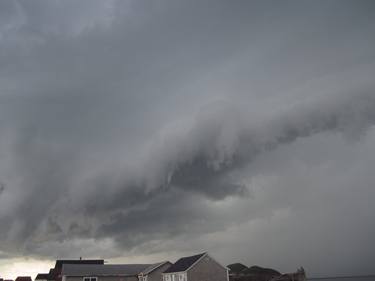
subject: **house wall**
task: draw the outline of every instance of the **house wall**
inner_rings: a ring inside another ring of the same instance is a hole
[[[98,276],[98,281],[138,281],[138,277],[134,276],[126,276],[128,277],[120,276]],[[65,280],[63,281],[83,281],[83,277],[65,277]],[[93,276],[89,276],[92,277],[96,277],[94,274]]]
[[[167,263],[153,271],[149,274],[148,275],[147,281],[162,281],[162,273],[168,269],[171,265],[171,263]]]
[[[207,255],[207,256],[204,257],[190,269],[187,272],[187,281],[228,281],[227,269],[222,266]]]
[[[187,281],[186,272],[180,272],[178,273],[170,273],[162,274],[164,275],[164,279],[163,280],[163,276],[162,277],[163,281]],[[169,276],[169,280],[168,278]]]

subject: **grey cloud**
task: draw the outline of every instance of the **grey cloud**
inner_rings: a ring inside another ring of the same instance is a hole
[[[172,155],[163,162],[158,154],[165,155],[164,150],[169,148],[170,144],[165,148],[157,148],[155,154],[149,155],[151,161],[162,167],[167,164],[177,167],[173,170],[163,169],[168,172],[158,177],[166,182],[155,181],[153,186],[136,186],[128,185],[126,181],[121,183],[114,193],[103,195],[104,186],[99,184],[99,189],[82,202],[86,216],[97,216],[90,231],[96,237],[104,237],[108,236],[116,238],[120,244],[129,248],[160,237],[166,237],[189,232],[193,235],[222,228],[214,221],[204,227],[198,223],[202,220],[206,222],[209,218],[204,218],[204,214],[209,212],[199,204],[200,200],[188,194],[192,191],[204,195],[211,200],[219,200],[231,195],[237,195],[242,196],[248,193],[248,189],[243,185],[239,185],[231,182],[230,172],[245,167],[263,153],[277,149],[281,145],[292,143],[298,139],[329,131],[343,131],[350,130],[354,127],[367,127],[373,125],[375,104],[372,96],[364,95],[346,99],[344,103],[336,99],[334,104],[327,104],[287,113],[287,117],[279,117],[269,122],[265,128],[261,127],[253,129],[242,127],[238,132],[245,136],[226,158],[216,158],[218,147],[214,144],[220,134],[220,130],[209,136],[207,141],[211,146],[199,146],[201,139],[197,141],[194,137],[202,137],[202,130],[194,128],[183,138],[182,148],[186,142],[193,146],[191,153],[183,153],[187,158],[178,159],[178,155]],[[73,222],[70,226],[69,233],[76,233],[77,223]],[[184,222],[179,229],[179,220]],[[185,224],[189,225],[189,231],[185,229]],[[147,172],[137,173],[147,176]],[[199,134],[190,133],[199,130]],[[219,119],[213,118],[215,124]],[[147,180],[141,177],[140,182]],[[240,135],[233,139],[241,139]],[[177,192],[178,188],[185,192]],[[87,231],[81,234],[88,235]],[[175,162],[170,161],[175,158]],[[194,205],[195,200],[198,205]]]
[[[206,244],[209,249],[222,253],[230,247],[230,243],[219,246],[215,239],[237,227],[244,229],[237,250],[250,263],[254,256],[245,253],[246,235],[252,231],[245,224],[269,219],[286,208],[289,198],[303,202],[306,207],[293,204],[291,218],[297,213],[297,223],[303,224],[305,217],[313,221],[315,209],[304,201],[304,191],[324,199],[324,190],[311,184],[334,186],[334,195],[341,192],[327,174],[317,181],[307,175],[291,177],[296,164],[282,159],[296,159],[294,151],[307,151],[302,163],[309,163],[323,147],[334,147],[336,141],[346,139],[348,147],[356,147],[372,136],[375,117],[373,29],[375,25],[373,1],[294,2],[279,3],[260,1],[231,3],[227,2],[123,1],[98,2],[54,1],[14,1],[2,3],[0,26],[1,41],[0,64],[0,179],[6,186],[0,193],[0,250],[15,255],[52,256],[62,256],[83,253],[93,257],[96,249],[106,257],[122,256],[125,251],[135,254],[167,251],[172,247],[181,252],[187,252],[191,242],[198,250]],[[338,203],[329,209],[330,201],[321,200],[321,208],[327,210],[327,218],[335,218],[341,207]],[[372,197],[366,187],[372,179],[367,173],[363,181],[358,180],[359,190]],[[267,194],[258,194],[256,184],[264,175]],[[332,155],[334,161],[348,157],[343,147]],[[331,171],[337,177],[349,167],[339,165]],[[261,237],[254,234],[248,243],[255,246]],[[268,228],[276,232],[283,218]],[[229,262],[237,257],[234,253],[223,257]],[[341,224],[330,226],[324,221],[326,229],[340,228]],[[358,165],[369,165],[365,160],[357,159]],[[359,178],[360,171],[353,171],[353,178]],[[343,244],[354,238],[348,234]],[[320,174],[318,168],[312,165],[314,173]],[[274,263],[278,264],[270,255],[264,255]],[[372,233],[372,224],[364,232]],[[317,252],[314,257],[325,260]],[[296,227],[287,217],[287,224]],[[260,223],[260,232],[267,228]],[[316,161],[327,158],[321,154]],[[283,269],[291,265],[284,262]]]

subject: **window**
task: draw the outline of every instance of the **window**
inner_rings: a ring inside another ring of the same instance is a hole
[[[179,276],[178,281],[185,281],[185,274],[183,273],[181,273],[177,276]]]
[[[163,281],[172,281],[170,279],[170,275],[165,275],[164,278],[165,276],[165,280]]]
[[[83,281],[96,281],[99,279],[96,277],[83,277]]]

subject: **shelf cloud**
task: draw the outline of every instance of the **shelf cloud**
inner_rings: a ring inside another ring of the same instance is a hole
[[[302,263],[312,275],[371,273],[375,228],[373,220],[375,141],[374,45],[375,7],[372,1],[286,1],[282,2],[256,1],[234,3],[225,1],[65,1],[2,1],[0,7],[0,260],[5,263],[13,258],[53,259],[84,256],[111,259],[169,258],[205,249],[226,263],[242,261],[291,271]]]

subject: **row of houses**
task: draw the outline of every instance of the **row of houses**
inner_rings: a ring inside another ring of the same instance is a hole
[[[227,266],[229,269],[229,280],[232,281],[306,281],[306,274],[304,268],[300,267],[296,272],[288,273],[281,274],[281,273],[273,269],[269,268],[265,268],[258,266],[254,266],[248,267],[240,263],[235,263]]]
[[[180,258],[174,264],[168,261],[162,261],[157,263],[147,264],[105,264],[103,260],[57,260],[54,268],[50,269],[49,273],[41,273],[36,276],[35,281],[229,281],[228,268],[222,265],[213,258],[207,253],[202,253],[196,255]]]

